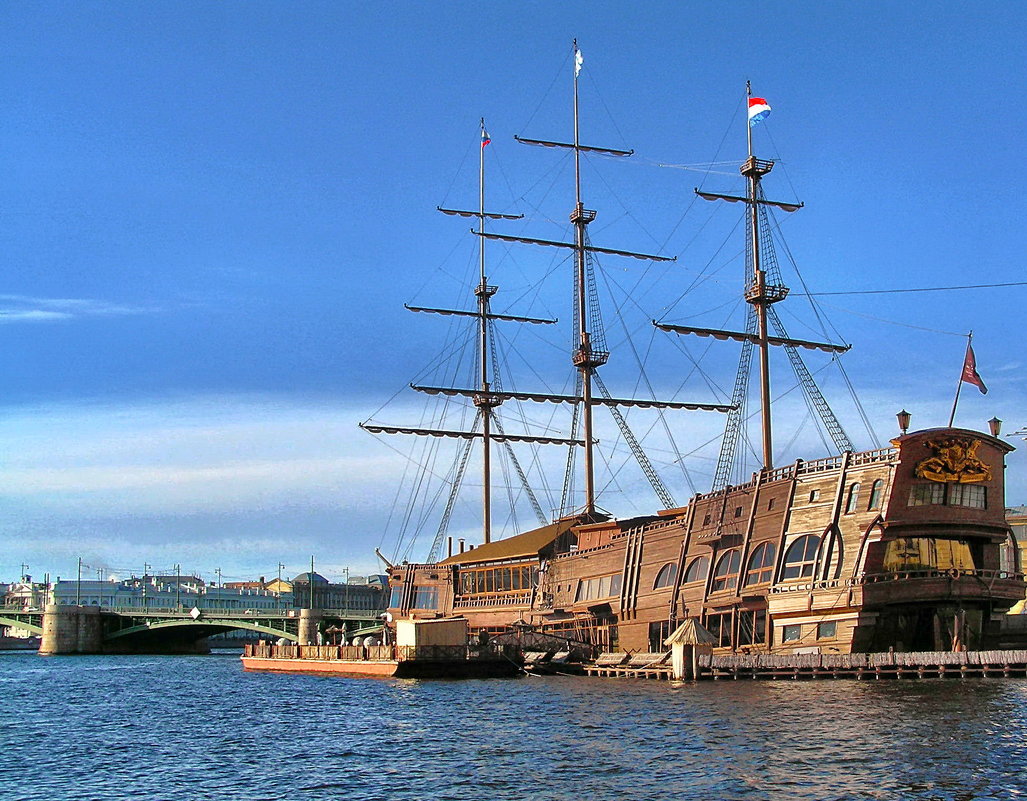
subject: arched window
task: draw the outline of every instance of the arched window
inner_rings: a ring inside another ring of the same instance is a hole
[[[872,483],[868,505],[868,511],[880,509],[884,480],[878,479]]]
[[[661,568],[656,577],[653,589],[655,590],[673,586],[677,573],[677,564],[674,562],[669,562]]]
[[[773,576],[776,548],[773,542],[764,542],[755,547],[748,562],[744,582],[745,586],[772,581]]]
[[[724,553],[719,559],[716,565],[711,591],[731,589],[736,587],[740,561],[740,554],[737,548]]]
[[[692,560],[687,569],[683,580],[683,584],[687,584],[705,580],[709,569],[709,559],[703,555]]]
[[[798,538],[788,548],[785,554],[782,575],[782,579],[790,579],[808,577],[813,574],[817,552],[820,544],[820,536],[809,534]]]
[[[856,511],[856,507],[858,503],[858,499],[860,488],[860,483],[855,483],[850,486],[848,498],[845,510],[845,513],[852,513]]]
[[[1008,533],[1005,541],[999,550],[999,570],[1008,573],[1014,573],[1018,572],[1017,547],[1017,543],[1012,533]]]

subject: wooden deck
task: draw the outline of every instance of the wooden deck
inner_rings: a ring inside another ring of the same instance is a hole
[[[840,678],[866,680],[913,678],[1008,677],[1027,678],[1027,650],[1000,650],[1002,651],[845,654],[750,654],[722,655],[699,654],[699,678],[704,680],[775,679],[803,680]],[[617,653],[603,654],[593,664],[583,666],[587,675],[606,678],[626,678],[670,680],[672,675],[668,654],[637,654]]]

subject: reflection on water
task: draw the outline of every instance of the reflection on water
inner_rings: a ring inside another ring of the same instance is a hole
[[[236,657],[72,657],[44,659],[31,654],[0,655],[0,785],[10,800],[107,799],[125,796],[159,799],[518,799],[648,799],[664,797],[715,799],[1011,799],[1027,795],[1027,776],[1021,776],[1027,727],[1027,680],[705,682],[695,685],[563,677],[454,682],[389,681],[242,673]]]

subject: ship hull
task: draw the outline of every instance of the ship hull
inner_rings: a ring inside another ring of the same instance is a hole
[[[394,617],[464,616],[472,633],[535,632],[564,637],[599,651],[663,651],[665,638],[686,619],[693,619],[713,634],[715,653],[829,654],[986,649],[1000,647],[1005,610],[1024,597],[1027,585],[1004,507],[1004,457],[1011,447],[997,438],[963,429],[935,429],[897,437],[889,448],[810,461],[756,474],[751,482],[693,498],[687,506],[625,521],[572,518],[505,540],[484,545],[434,564],[397,566],[390,571]]]

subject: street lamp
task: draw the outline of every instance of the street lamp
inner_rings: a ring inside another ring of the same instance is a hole
[[[276,608],[281,609],[281,602],[282,570],[286,567],[280,561],[278,564],[278,572],[276,590]]]
[[[1003,421],[997,418],[998,417],[994,417],[988,421],[990,432],[993,437],[998,437],[1001,432],[1001,426]]]
[[[910,425],[911,414],[904,409],[896,414],[899,427],[903,435],[906,434]]]

